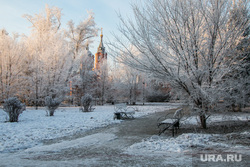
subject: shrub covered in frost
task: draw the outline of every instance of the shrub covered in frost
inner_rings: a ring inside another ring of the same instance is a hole
[[[50,116],[54,116],[54,113],[57,108],[58,108],[62,101],[58,98],[52,98],[51,96],[47,96],[45,99],[45,104],[46,108],[49,113],[48,115]]]
[[[9,122],[18,122],[19,115],[23,112],[26,108],[25,104],[21,103],[18,98],[14,97],[11,97],[9,98],[5,100],[4,99],[3,110],[8,114],[9,118]]]
[[[84,112],[89,112],[93,110],[92,107],[91,103],[93,98],[92,97],[91,95],[87,94],[83,96],[82,95],[81,101],[81,105],[83,106],[83,110],[82,108],[80,109]]]

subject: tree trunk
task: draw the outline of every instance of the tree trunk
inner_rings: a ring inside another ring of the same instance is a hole
[[[85,105],[84,108],[84,112],[89,112],[89,111],[88,108],[89,110],[89,105]]]
[[[37,76],[36,76],[36,82],[35,82],[35,97],[36,99],[35,99],[35,109],[38,110],[38,81],[37,81]],[[37,74],[36,74],[37,75]]]
[[[205,129],[207,128],[206,121],[206,116],[204,115],[200,115],[200,117],[201,127]]]
[[[9,112],[9,122],[18,122],[18,115],[14,112]]]
[[[49,112],[50,116],[54,116],[54,110],[50,110]]]

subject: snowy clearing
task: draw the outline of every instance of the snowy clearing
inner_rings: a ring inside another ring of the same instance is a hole
[[[172,152],[179,153],[183,153],[192,151],[192,149],[196,148],[200,149],[219,148],[226,148],[241,147],[240,145],[234,146],[232,146],[232,145],[214,141],[216,137],[220,137],[221,135],[216,134],[210,135],[212,134],[203,134],[188,133],[180,135],[176,138],[172,137],[165,137],[153,136],[147,139],[146,139],[139,143],[134,144],[127,149],[127,153],[133,154],[158,153],[168,153]],[[250,136],[250,132],[245,132],[240,134],[245,135]]]
[[[60,108],[56,111],[55,116],[51,117],[46,116],[46,113],[44,108],[37,110],[30,108],[23,112],[19,119],[19,123],[14,123],[6,122],[6,113],[0,108],[0,153],[9,152],[30,148],[36,146],[41,146],[44,140],[53,139],[65,136],[69,136],[99,127],[103,127],[108,125],[121,122],[121,120],[113,120],[114,106],[109,106],[95,106],[94,112],[84,113],[80,112],[78,107],[66,107]],[[135,118],[150,114],[156,112],[167,110],[172,108],[176,108],[180,106],[180,104],[163,104],[161,105],[157,104],[155,105],[135,106],[137,111],[135,114]]]

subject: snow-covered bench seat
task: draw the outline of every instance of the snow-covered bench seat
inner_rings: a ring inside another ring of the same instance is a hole
[[[179,130],[180,120],[182,117],[182,109],[183,111],[182,107],[181,109],[176,110],[173,116],[174,117],[168,117],[164,119],[165,120],[159,122],[158,125],[157,125],[160,130],[159,131],[159,135],[160,135],[166,131],[167,129],[171,128],[172,130],[172,136],[174,136],[174,133],[177,133],[177,127]],[[160,119],[159,117],[158,121]]]
[[[121,103],[119,104],[115,104],[114,120],[115,119],[132,119],[134,118],[135,110],[133,107],[127,107],[127,104],[125,103]]]

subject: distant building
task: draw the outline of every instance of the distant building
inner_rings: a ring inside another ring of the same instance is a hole
[[[95,54],[94,69],[96,70],[100,70],[100,67],[104,60],[107,60],[107,53],[105,52],[105,48],[103,44],[103,33],[101,29],[101,34],[100,36],[101,38],[99,46],[97,50],[97,53]]]

